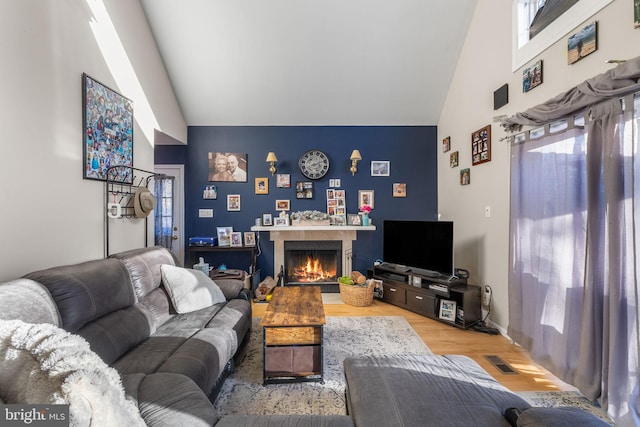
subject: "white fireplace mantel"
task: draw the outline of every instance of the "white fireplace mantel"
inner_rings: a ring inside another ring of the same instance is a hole
[[[259,232],[264,231],[268,231],[270,236],[270,240],[274,242],[274,259],[273,270],[275,275],[279,271],[280,266],[284,265],[284,241],[318,240],[327,241],[335,241],[337,240],[342,242],[342,262],[343,274],[351,271],[352,261],[352,241],[357,240],[357,231],[375,231],[376,227],[372,225],[368,226],[328,226],[252,226],[250,230]]]

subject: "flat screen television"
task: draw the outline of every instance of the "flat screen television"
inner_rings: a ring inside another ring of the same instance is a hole
[[[434,276],[439,275],[454,276],[453,222],[447,221],[418,221],[396,220],[384,220],[383,225],[383,262],[399,265],[420,274]]]

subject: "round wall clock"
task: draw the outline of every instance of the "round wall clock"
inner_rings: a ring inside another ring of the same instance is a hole
[[[309,150],[302,155],[299,160],[299,168],[304,176],[310,179],[319,179],[326,175],[329,169],[329,160],[327,156],[324,152],[317,150]]]

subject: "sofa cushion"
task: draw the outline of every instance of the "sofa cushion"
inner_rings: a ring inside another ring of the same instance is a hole
[[[218,420],[214,407],[208,398],[198,386],[190,379],[180,374],[164,373],[157,373],[152,375],[140,374],[127,375],[123,377],[123,384],[128,398],[135,401],[146,424],[150,426],[163,426],[172,427],[176,426],[207,427],[214,425]]]
[[[161,265],[162,282],[170,297],[174,307],[177,313],[187,313],[211,306],[218,303],[225,302],[226,298],[218,286],[205,274],[202,271],[184,268],[171,265]]]
[[[440,356],[434,355],[401,355],[397,356],[367,356],[348,358],[344,360],[344,370],[347,387],[347,403],[355,424],[359,426],[386,425],[401,425],[405,427],[486,425],[494,427],[510,425],[502,414],[507,407],[528,406],[527,402],[497,382],[472,359],[457,355]]]
[[[0,391],[2,400],[8,403],[47,404],[69,404],[70,425],[114,425],[145,426],[136,406],[126,398],[117,372],[105,364],[96,354],[91,351],[86,341],[59,328],[49,324],[28,324],[18,320],[0,321]]]
[[[100,259],[73,265],[56,267],[27,274],[25,277],[40,283],[46,287],[54,300],[60,314],[63,328],[74,333],[86,324],[111,312],[131,306],[135,303],[135,296],[129,278],[129,274],[124,265],[117,259]]]
[[[333,415],[231,415],[222,418],[216,427],[353,427],[354,423],[349,416]]]
[[[130,280],[133,285],[136,296],[141,300],[161,285],[161,275],[160,266],[165,264],[172,265],[178,265],[171,252],[163,247],[157,246],[152,248],[141,248],[118,253],[110,255],[110,258],[115,258],[121,260],[125,265],[130,275]]]
[[[50,323],[56,326],[60,325],[60,316],[51,296],[47,289],[40,284],[32,280],[23,278],[0,284],[0,319],[9,320],[19,319],[29,323]]]
[[[517,414],[515,426],[520,427],[572,427],[576,426],[587,427],[609,427],[610,425],[596,416],[579,408],[571,407],[531,407],[517,410]]]

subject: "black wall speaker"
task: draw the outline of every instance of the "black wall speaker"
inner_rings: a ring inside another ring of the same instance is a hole
[[[508,84],[505,84],[495,91],[494,92],[494,110],[496,110],[500,108],[508,103]]]

